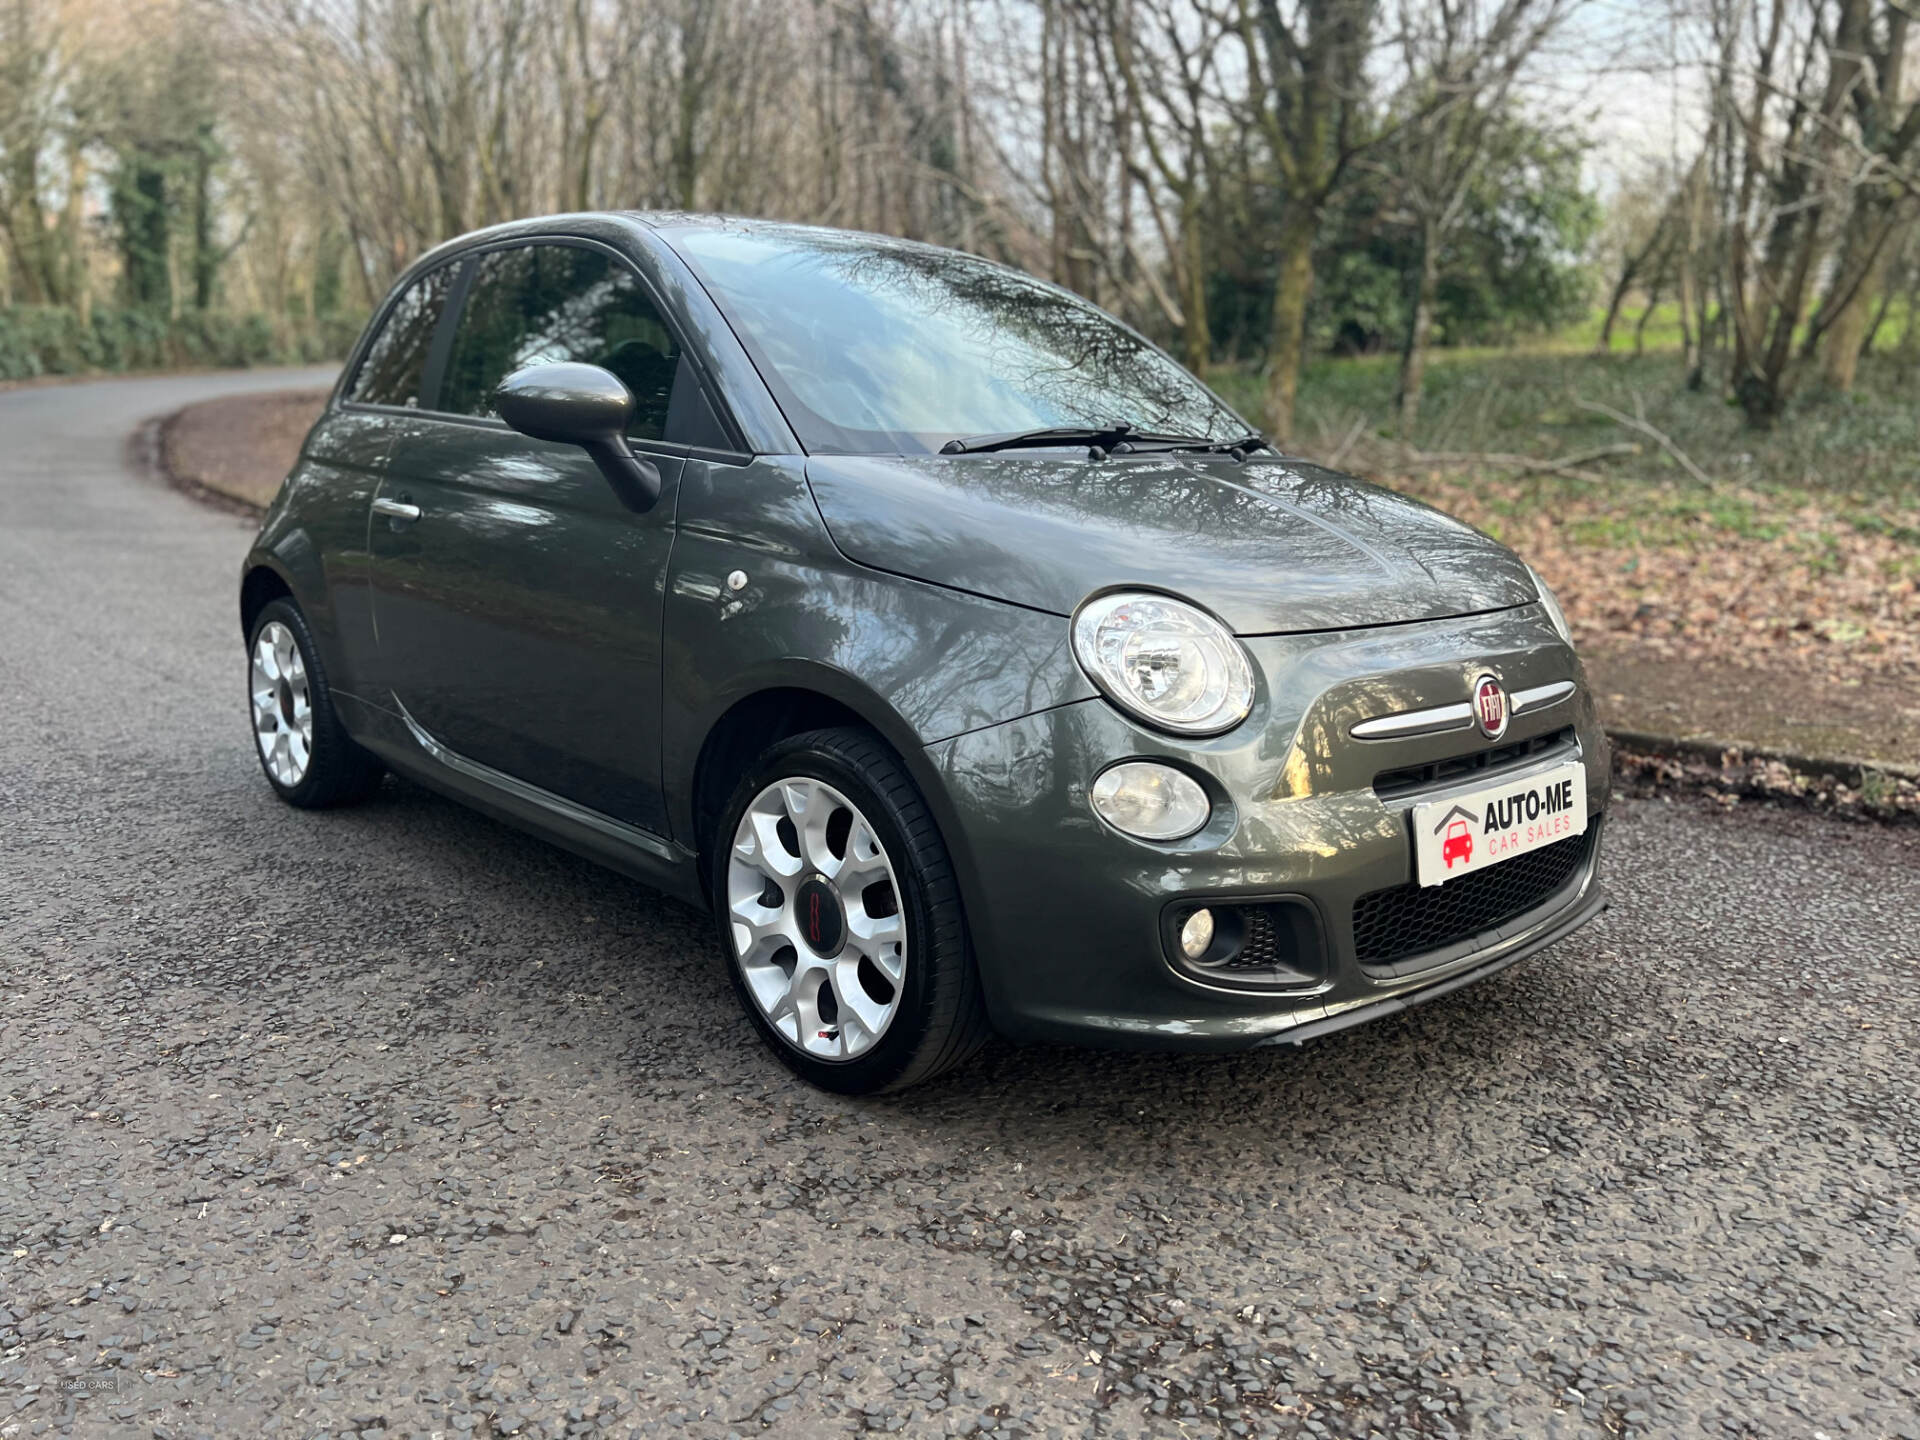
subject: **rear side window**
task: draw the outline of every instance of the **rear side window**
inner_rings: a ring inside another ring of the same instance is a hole
[[[533,245],[485,253],[479,257],[447,362],[442,409],[459,414],[492,416],[491,393],[508,374],[527,365],[571,361],[603,366],[623,380],[636,398],[636,411],[629,433],[637,439],[661,439],[666,435],[669,406],[681,360],[680,348],[632,271],[602,252],[575,246]]]
[[[427,409],[429,401],[421,392],[432,341],[457,267],[449,264],[427,273],[413,282],[388,311],[357,372],[347,398],[357,403]]]

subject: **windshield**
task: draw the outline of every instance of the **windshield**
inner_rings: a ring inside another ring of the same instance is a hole
[[[1105,313],[1065,291],[1004,267],[955,252],[874,237],[829,232],[687,230],[672,236],[740,336],[804,446],[812,453],[925,453],[957,438],[1065,425],[1106,427],[1121,422],[1143,430],[1225,441],[1245,436],[1249,429],[1174,361]]]

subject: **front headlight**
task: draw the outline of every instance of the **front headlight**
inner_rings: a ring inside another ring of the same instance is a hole
[[[1151,725],[1185,735],[1213,735],[1229,730],[1246,718],[1251,708],[1253,685],[1251,665],[1242,646],[1219,620],[1187,603],[1158,593],[1123,592],[1102,595],[1084,603],[1073,619],[1072,634],[1076,657],[1094,683],[1117,705]]]
[[[1571,646],[1573,642],[1570,626],[1563,610],[1554,593],[1537,571],[1529,565],[1528,570],[1538,592],[1538,598],[1553,626],[1562,639]]]

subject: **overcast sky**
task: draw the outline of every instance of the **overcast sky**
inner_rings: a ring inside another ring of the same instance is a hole
[[[1534,101],[1548,114],[1579,121],[1595,141],[1589,173],[1603,196],[1612,194],[1620,184],[1654,163],[1690,159],[1702,118],[1691,97],[1699,93],[1699,71],[1690,62],[1693,36],[1673,31],[1668,6],[1633,0],[1588,0],[1537,66]]]

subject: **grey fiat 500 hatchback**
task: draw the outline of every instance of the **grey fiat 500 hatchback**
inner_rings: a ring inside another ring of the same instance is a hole
[[[253,726],[267,780],[287,802],[317,808],[363,796],[387,767],[712,910],[743,1010],[773,1050],[810,1082],[851,1093],[907,1086],[959,1062],[987,1036],[1213,1050],[1297,1041],[1404,1008],[1496,972],[1592,918],[1609,761],[1563,615],[1539,577],[1499,543],[1408,498],[1270,451],[1227,406],[1145,339],[1074,295],[983,259],[881,237],[711,217],[595,213],[515,223],[459,238],[416,263],[375,314],[247,556],[240,590]]]

